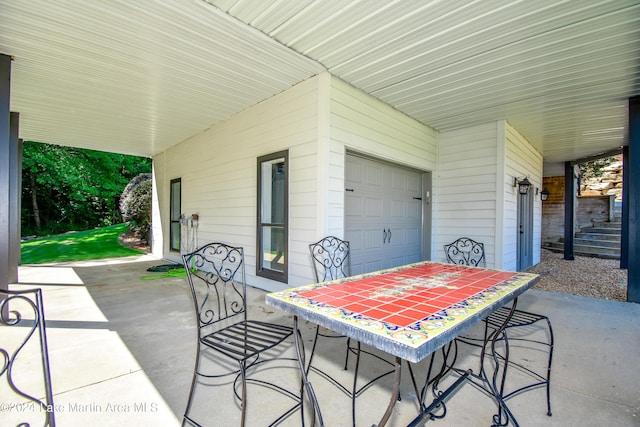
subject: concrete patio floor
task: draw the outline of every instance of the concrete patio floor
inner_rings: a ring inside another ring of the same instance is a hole
[[[167,263],[149,256],[49,265],[20,267],[18,284],[10,285],[11,289],[43,287],[57,425],[62,426],[180,426],[190,386],[195,354],[195,329],[190,296],[185,278],[172,277],[143,281],[147,267]],[[544,390],[540,388],[513,398],[508,404],[522,426],[640,426],[640,305],[600,300],[532,290],[525,293],[519,300],[519,308],[547,314],[553,323],[556,341],[552,373],[552,417],[546,417]],[[496,408],[488,397],[472,386],[463,386],[447,402],[447,415],[444,419],[429,421],[426,425],[459,426],[489,426]],[[239,425],[239,409],[228,386],[198,387],[194,411],[209,426]],[[350,408],[345,396],[319,377],[312,377],[327,426],[350,426]],[[365,392],[357,405],[358,425],[368,426],[374,424],[387,406],[392,378],[387,377]],[[272,414],[279,411],[278,394],[257,392],[250,388],[248,426],[265,425]],[[416,414],[415,395],[403,367],[402,401],[397,402],[389,426],[406,425]],[[251,316],[286,324],[292,323],[289,316],[265,305],[263,292],[251,289]],[[344,342],[323,347],[318,356],[318,363],[336,368],[337,375],[344,376],[339,366],[344,356]],[[279,369],[268,369],[267,374],[296,388],[299,376],[294,362],[283,362]],[[461,365],[475,366],[478,359],[474,349],[461,351]],[[424,380],[426,361],[413,366],[418,378]],[[300,425],[300,416],[297,412],[280,425]],[[314,325],[304,324],[305,343],[309,342]],[[284,356],[294,357],[293,346],[289,345]],[[0,411],[0,425],[7,425],[1,420],[11,414]],[[369,367],[363,370],[363,377],[373,374]],[[519,373],[513,370],[512,381],[517,381]]]

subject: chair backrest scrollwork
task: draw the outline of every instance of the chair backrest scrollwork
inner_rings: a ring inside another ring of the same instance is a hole
[[[316,279],[317,283],[351,276],[350,247],[348,242],[333,236],[328,236],[315,243],[309,244],[309,248],[311,255]]]
[[[444,245],[445,255],[448,262],[461,265],[484,267],[486,267],[486,262],[484,244],[463,236],[452,243]]]
[[[243,248],[231,246],[223,243],[208,243],[195,251],[182,256],[195,307],[199,328],[204,328],[237,315],[242,315],[246,318],[246,285],[245,268]]]

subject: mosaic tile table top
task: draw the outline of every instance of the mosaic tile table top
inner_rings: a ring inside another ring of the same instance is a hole
[[[538,275],[430,262],[422,262],[409,265],[322,283],[318,283],[267,294],[266,303],[298,317],[310,321],[404,359],[414,362],[419,361],[528,289],[538,281]]]

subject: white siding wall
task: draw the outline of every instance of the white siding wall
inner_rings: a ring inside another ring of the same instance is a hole
[[[344,195],[345,159],[347,150],[353,151],[383,160],[424,171],[431,171],[435,170],[437,147],[437,131],[407,116],[375,98],[335,77],[331,77],[330,127],[330,143],[328,147],[328,165],[326,178],[329,183],[328,204],[329,208],[326,232],[342,236],[344,232]]]
[[[290,285],[255,277],[256,253],[257,157],[282,150],[289,149],[289,256],[289,280],[291,284],[309,283],[312,276],[306,245],[315,234],[318,206],[314,191],[317,185],[317,169],[318,78],[312,78],[190,138],[154,158],[154,163],[165,166],[155,168],[160,215],[162,219],[162,232],[165,236],[162,249],[165,258],[178,261],[180,254],[168,252],[169,180],[182,177],[182,212],[188,215],[199,213],[198,246],[213,241],[220,241],[245,247],[247,279],[250,284],[270,290],[284,289]]]
[[[505,121],[499,121],[439,134],[438,168],[434,185],[434,260],[444,261],[443,245],[463,236],[485,243],[487,266],[514,271],[517,267],[517,189],[513,187],[513,178],[528,176],[534,188],[541,188],[542,166],[542,157],[522,135]],[[541,229],[541,202],[539,197],[534,197],[534,242],[533,263],[537,264],[540,259]]]
[[[169,183],[171,179],[182,178],[182,210],[187,216],[199,213],[198,246],[216,240],[245,247],[248,282],[263,289],[276,290],[309,283],[314,279],[307,245],[328,234],[344,235],[344,198],[345,154],[348,149],[429,172],[435,169],[437,132],[327,73],[322,73],[186,140],[154,158],[157,200],[154,216],[154,253],[179,262],[179,254],[168,252]],[[255,277],[256,247],[256,157],[285,149],[289,149],[289,283],[285,284]]]
[[[168,200],[169,182],[164,180],[165,175],[165,155],[161,154],[153,158],[152,179],[152,185],[153,189],[152,200],[152,233],[151,237],[152,245],[152,254],[161,259],[164,255],[164,236],[169,237],[169,221],[168,217],[169,213],[168,206],[164,209],[161,208],[162,202]]]
[[[535,192],[535,188],[542,189],[543,157],[520,133],[507,122],[499,122],[504,124],[506,145],[505,146],[504,203],[504,214],[503,231],[504,235],[503,256],[504,260],[502,269],[515,270],[517,266],[517,236],[518,230],[517,207],[517,188],[513,187],[514,177],[520,178],[527,176],[532,185],[531,191]],[[539,195],[534,197],[533,220],[533,265],[540,263],[541,239],[541,219],[542,203]]]
[[[446,261],[443,248],[444,244],[449,243],[460,237],[468,237],[484,243],[488,267],[495,266],[496,241],[496,216],[499,200],[497,190],[500,144],[499,137],[499,123],[494,122],[486,124],[440,133],[438,145],[438,166],[434,186],[434,228],[432,259],[436,261]]]

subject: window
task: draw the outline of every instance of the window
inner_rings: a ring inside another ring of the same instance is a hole
[[[179,178],[170,181],[170,251],[180,251],[181,233],[181,179]]]
[[[288,236],[288,151],[283,151],[258,158],[257,245],[257,256],[256,271],[257,275],[287,283],[287,262],[288,254],[287,250]]]

